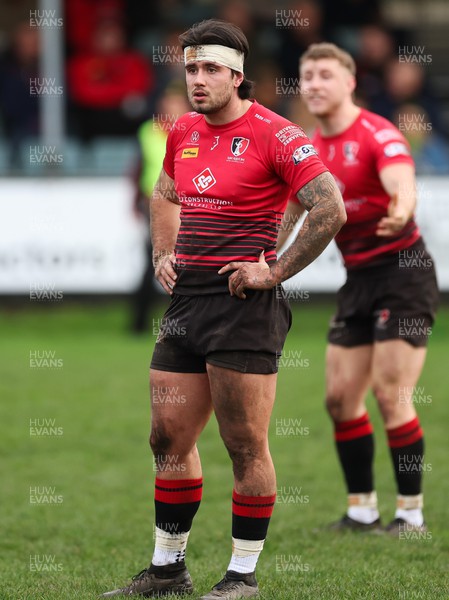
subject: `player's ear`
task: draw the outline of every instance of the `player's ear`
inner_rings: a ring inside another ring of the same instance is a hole
[[[234,87],[236,87],[236,88],[240,86],[244,79],[244,74],[240,72],[232,70],[232,72],[234,83]]]
[[[355,91],[357,83],[356,80],[355,76],[351,75],[348,78],[348,86],[351,94]]]

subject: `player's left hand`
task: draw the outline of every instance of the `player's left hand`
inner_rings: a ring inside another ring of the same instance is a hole
[[[228,278],[228,285],[231,296],[235,295],[239,298],[243,299],[247,298],[244,292],[245,289],[252,289],[265,290],[272,289],[275,285],[269,265],[265,262],[264,253],[262,250],[258,262],[250,262],[238,261],[230,262],[217,272],[221,275],[229,271],[236,271]]]
[[[399,205],[397,195],[393,195],[388,206],[388,216],[381,219],[378,224],[376,234],[381,237],[386,237],[394,235],[402,229],[411,218],[408,209]]]

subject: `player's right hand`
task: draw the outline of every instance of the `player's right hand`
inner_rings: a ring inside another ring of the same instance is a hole
[[[174,253],[165,253],[154,258],[155,277],[169,295],[173,295],[173,289],[176,284],[177,275],[175,270],[176,258]]]

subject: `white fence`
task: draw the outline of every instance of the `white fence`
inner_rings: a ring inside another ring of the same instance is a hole
[[[70,179],[5,179],[0,182],[0,294],[29,294],[41,290],[51,290],[62,293],[128,293],[137,286],[144,264],[144,247],[145,225],[136,218],[132,209],[133,189],[126,178],[74,178]],[[419,203],[417,219],[428,248],[435,260],[441,290],[449,290],[449,178],[421,178],[418,182]],[[320,292],[335,291],[344,280],[344,273],[339,255],[333,242],[320,257],[302,273],[291,279],[286,286],[305,291]]]

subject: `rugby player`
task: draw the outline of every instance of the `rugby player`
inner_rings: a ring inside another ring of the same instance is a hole
[[[425,361],[427,339],[433,323],[438,297],[434,265],[427,251],[414,218],[416,191],[414,168],[409,146],[400,131],[385,119],[355,105],[352,96],[356,85],[354,61],[350,55],[331,43],[312,44],[300,59],[301,96],[320,125],[311,141],[342,191],[348,219],[335,239],[347,271],[347,280],[337,295],[337,311],[330,325],[326,362],[326,406],[334,425],[336,446],[348,493],[348,512],[333,526],[346,529],[380,529],[380,521],[373,475],[374,444],[373,431],[365,403],[366,393],[371,386],[382,416],[392,459],[397,488],[396,514],[386,529],[396,535],[404,527],[424,529],[423,500],[421,485],[424,447],[423,434],[413,402],[414,390]],[[285,222],[291,225],[304,209],[293,197],[284,216]],[[288,226],[280,231],[278,247],[282,246],[288,234]]]
[[[341,193],[301,128],[251,100],[251,82],[245,78],[243,64],[248,52],[248,42],[240,28],[220,20],[206,20],[195,25],[179,37],[184,51],[188,98],[195,111],[181,117],[170,132],[163,167],[151,200],[151,226],[157,279],[171,298],[154,351],[149,375],[152,394],[152,420],[150,442],[156,462],[155,501],[156,540],[152,562],[125,587],[102,595],[108,597],[122,594],[147,596],[192,593],[193,585],[185,564],[186,546],[192,522],[201,502],[203,478],[196,442],[214,410],[221,435],[232,462],[234,477],[232,500],[232,556],[224,577],[203,599],[251,597],[257,595],[256,564],[263,546],[275,501],[276,481],[267,436],[276,387],[277,364],[291,320],[290,308],[282,295],[281,283],[310,264],[334,237],[346,219]],[[275,250],[279,223],[292,191],[308,212],[304,226],[287,252],[278,261]],[[160,390],[174,390],[183,403],[164,402]],[[165,469],[166,463],[183,468]]]

